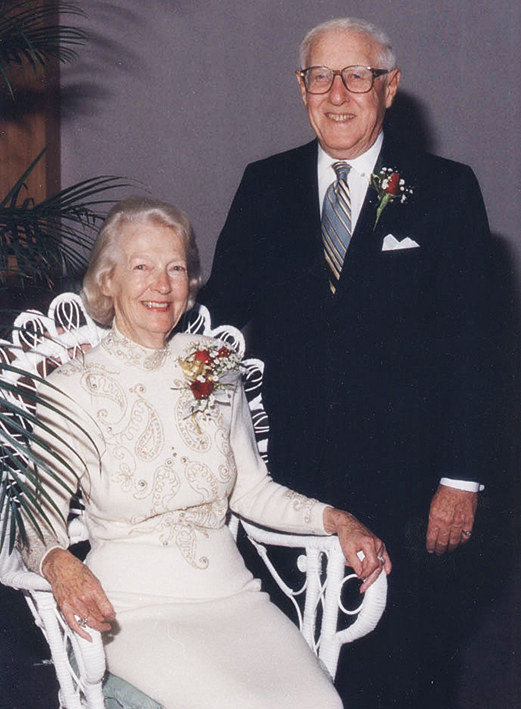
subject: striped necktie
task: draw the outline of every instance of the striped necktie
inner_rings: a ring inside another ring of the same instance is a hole
[[[336,291],[346,252],[352,235],[351,218],[351,203],[347,177],[351,166],[344,162],[336,162],[332,166],[336,173],[338,179],[330,185],[325,195],[322,214],[322,234],[325,258],[330,272],[329,280],[332,293]]]

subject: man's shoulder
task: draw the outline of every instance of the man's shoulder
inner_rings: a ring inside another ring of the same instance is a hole
[[[432,195],[436,195],[439,200],[447,199],[461,201],[478,198],[481,192],[477,179],[471,167],[466,164],[430,153],[425,153],[416,163],[416,171],[411,174],[412,181],[418,186],[418,193],[427,191]]]
[[[472,172],[472,168],[468,165],[454,160],[431,153],[424,153],[422,164],[423,168],[427,172],[431,170],[435,171],[439,173],[444,173],[452,175],[468,174]]]
[[[405,178],[409,172],[412,178],[424,180],[445,181],[474,178],[474,173],[469,165],[429,152],[418,149],[411,149],[402,143],[389,141],[383,145],[382,158],[384,164],[388,162],[393,164],[385,165],[403,173]]]
[[[486,217],[481,189],[475,173],[469,165],[425,151],[404,149],[383,151],[381,157],[383,167],[390,168],[398,172],[406,187],[413,191],[409,201],[411,211],[409,217],[416,210],[418,218],[422,218],[428,213],[443,215],[450,220],[457,220],[463,214],[472,215],[477,219],[483,218],[483,225]]]
[[[286,166],[293,166],[301,162],[306,162],[312,160],[316,160],[317,154],[317,140],[313,141],[291,149],[271,155],[253,162],[248,165],[247,169],[257,171],[280,169]]]
[[[284,199],[293,200],[296,193],[301,194],[316,182],[317,170],[317,140],[306,144],[265,158],[251,163],[246,167],[241,184],[241,189],[247,192],[253,190],[259,200],[262,193],[267,199],[273,199],[275,195],[286,195]]]

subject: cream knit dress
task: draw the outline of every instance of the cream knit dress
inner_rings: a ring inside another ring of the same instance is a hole
[[[257,450],[246,398],[237,371],[227,374],[227,386],[217,390],[215,406],[191,416],[194,399],[178,361],[197,345],[215,342],[201,336],[177,334],[164,350],[151,350],[135,344],[113,329],[95,349],[55,371],[48,379],[59,391],[43,386],[40,391],[71,419],[41,406],[38,416],[61,435],[60,453],[79,473],[87,507],[86,517],[92,549],[85,562],[99,579],[116,612],[115,631],[105,636],[108,670],[133,684],[168,709],[341,709],[342,702],[295,626],[272,603],[246,568],[225,521],[229,508],[251,521],[289,532],[324,534],[322,519],[324,505],[294,493],[272,481]],[[66,527],[51,508],[54,530],[43,543],[34,537],[25,555],[28,566],[37,571],[46,552],[55,546],[68,547]],[[49,479],[47,488],[66,517],[70,496]],[[61,473],[75,488],[76,482],[64,465]]]

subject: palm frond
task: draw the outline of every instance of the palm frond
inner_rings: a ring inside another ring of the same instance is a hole
[[[62,63],[73,62],[78,57],[74,47],[84,45],[87,36],[86,32],[79,28],[57,23],[58,14],[73,16],[84,16],[85,12],[73,3],[56,1],[36,6],[28,0],[12,3],[0,2],[0,76],[13,96],[12,77],[16,71],[24,73],[24,65],[28,65],[37,75],[49,61],[56,59]]]
[[[27,522],[37,535],[43,537],[43,524],[52,530],[52,523],[45,509],[53,509],[61,518],[61,513],[55,502],[41,481],[42,472],[56,486],[63,488],[68,495],[74,495],[76,491],[68,480],[79,480],[80,473],[85,469],[80,454],[58,433],[34,414],[37,403],[44,409],[60,414],[83,440],[89,441],[91,445],[97,446],[85,429],[74,419],[48,400],[44,394],[45,389],[60,391],[55,386],[42,377],[4,362],[0,362],[0,521],[0,550],[8,537],[10,552],[17,537],[24,543],[26,539],[26,527]],[[9,374],[30,377],[27,381],[9,381]],[[67,452],[68,459],[56,449]],[[42,387],[41,393],[35,389],[36,385]]]
[[[106,208],[115,200],[106,198],[107,192],[129,187],[131,182],[115,176],[100,176],[79,182],[38,203],[31,198],[22,198],[26,179],[45,152],[45,148],[29,166],[5,196],[0,203],[0,284],[11,276],[16,277],[22,282],[27,279],[43,279],[52,286],[54,276],[61,275],[64,270],[72,277],[79,274],[86,265],[86,255],[97,229],[105,217]]]

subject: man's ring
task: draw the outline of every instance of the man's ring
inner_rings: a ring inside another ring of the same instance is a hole
[[[377,560],[383,563],[385,563],[385,558],[383,556],[379,555],[377,555]]]
[[[461,534],[467,538],[470,538],[472,534],[472,532],[468,530],[462,530]]]
[[[88,619],[88,617],[84,617],[86,618],[80,618],[78,619],[78,623],[82,628],[86,628]]]

